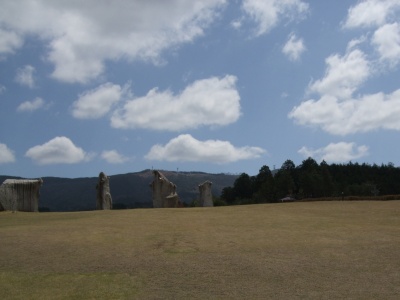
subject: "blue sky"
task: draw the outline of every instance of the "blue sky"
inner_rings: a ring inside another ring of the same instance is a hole
[[[103,171],[109,175],[140,171],[149,168],[170,170],[257,174],[262,165],[279,168],[286,159],[292,159],[297,166],[308,157],[333,163],[361,162],[400,166],[399,146],[400,107],[400,0],[333,1],[265,0],[134,1],[130,0],[106,1],[27,1],[2,0],[0,14],[0,174],[27,177],[59,176],[64,177],[92,177]]]

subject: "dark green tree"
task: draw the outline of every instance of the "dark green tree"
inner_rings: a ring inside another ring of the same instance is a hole
[[[290,159],[287,160],[282,164],[281,169],[290,171],[294,171],[296,167],[292,160],[288,160]]]
[[[314,197],[320,197],[323,193],[322,183],[323,181],[320,172],[318,163],[312,158],[310,157],[305,160],[304,159],[302,163],[299,167],[299,192],[301,195],[301,197],[311,198]]]
[[[306,171],[310,172],[314,170],[317,170],[319,166],[318,164],[313,158],[309,157],[307,159],[302,161],[302,163],[299,167],[301,171]]]
[[[279,200],[280,199],[284,197],[289,196],[293,197],[294,195],[295,187],[295,183],[292,176],[291,171],[287,169],[280,169],[276,174],[274,180],[275,180],[276,196]]]
[[[243,173],[235,180],[233,189],[235,194],[237,198],[242,199],[251,199],[253,195],[253,183],[251,178],[248,174],[244,173]]]
[[[236,196],[235,192],[233,187],[226,187],[222,189],[220,198],[228,204],[232,204],[235,202]]]
[[[320,173],[322,177],[322,196],[327,197],[333,196],[334,192],[334,185],[332,177],[329,170],[329,165],[323,160],[320,164]]]
[[[255,202],[258,203],[270,202],[274,202],[275,198],[274,176],[273,176],[271,171],[269,167],[264,165],[259,171],[258,175],[255,178],[254,190],[254,194]]]

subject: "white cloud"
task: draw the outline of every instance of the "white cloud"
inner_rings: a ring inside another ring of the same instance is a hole
[[[25,156],[30,158],[37,163],[41,165],[50,164],[73,164],[82,162],[90,159],[90,155],[87,154],[83,149],[76,146],[74,144],[69,138],[65,137],[57,137],[42,145],[38,145],[31,148],[26,152]]]
[[[329,56],[326,60],[327,68],[324,78],[320,80],[318,80],[311,84],[309,88],[310,92],[316,92],[322,95],[328,95],[340,98],[349,98],[370,75],[371,70],[370,68],[370,64],[363,52],[357,49],[353,49],[342,57],[337,54]]]
[[[360,132],[366,132],[379,129],[400,130],[400,95],[400,89],[390,94],[378,93],[369,95],[365,95],[355,99],[348,99],[344,101],[340,101],[336,98],[331,96],[324,96],[317,100],[308,100],[293,108],[288,117],[293,119],[299,124],[320,127],[324,130],[332,134],[339,135],[345,135]]]
[[[120,154],[115,150],[110,150],[108,151],[103,151],[101,155],[101,157],[109,163],[114,164],[120,164],[126,162],[130,160],[129,158],[124,156]]]
[[[400,10],[400,1],[396,0],[364,0],[349,9],[347,19],[343,26],[345,28],[366,28],[368,27],[377,28],[371,38],[371,42],[375,47],[380,56],[380,61],[388,64],[392,67],[397,65],[400,61],[400,26],[398,22],[397,12]],[[358,43],[358,41],[356,40],[349,43],[349,45],[354,42]],[[364,35],[362,41],[366,39]]]
[[[382,61],[386,61],[392,66],[397,65],[400,61],[400,26],[397,22],[392,24],[386,24],[377,29],[374,34],[372,38],[372,43],[376,46],[379,53]]]
[[[347,53],[348,53],[352,50],[356,48],[363,43],[367,41],[367,37],[366,35],[362,35],[361,37],[350,40],[350,42],[348,42],[347,49]]]
[[[6,89],[6,87],[0,84],[0,94],[2,94]]]
[[[361,132],[367,132],[380,129],[400,130],[400,119],[397,117],[400,113],[400,90],[397,90],[390,94],[380,93],[360,95],[354,95],[354,93],[373,73],[374,69],[363,52],[353,47],[364,41],[365,37],[359,39],[350,41],[347,48],[347,53],[342,57],[337,54],[329,56],[326,60],[327,68],[325,75],[322,79],[316,81],[309,86],[309,92],[314,92],[320,95],[319,100],[311,99],[304,101],[298,106],[294,107],[288,115],[288,117],[293,119],[297,124],[321,128],[325,131],[337,135],[346,135]]]
[[[145,157],[148,160],[173,161],[200,162],[206,162],[220,164],[233,162],[241,160],[252,159],[259,157],[266,152],[264,149],[257,147],[249,147],[249,146],[237,148],[227,141],[213,140],[200,141],[187,134],[183,134],[169,141],[165,146],[161,145],[154,145]]]
[[[187,87],[180,93],[175,95],[170,91],[159,91],[155,88],[148,92],[146,96],[127,101],[123,108],[115,111],[111,119],[111,126],[117,128],[143,128],[159,130],[177,131],[202,126],[220,126],[229,124],[235,122],[240,116],[240,97],[235,85],[237,78],[234,76],[228,75],[222,78],[214,77],[196,81]]]
[[[285,92],[282,92],[280,97],[284,99],[285,98],[289,97],[289,96],[288,92],[284,91]]]
[[[44,106],[44,102],[45,103],[43,99],[39,97],[38,97],[31,101],[27,101],[22,103],[17,107],[17,111],[19,112],[23,112],[27,111],[30,112],[38,109]]]
[[[35,69],[34,67],[30,65],[27,65],[22,68],[18,69],[16,75],[15,79],[19,84],[27,86],[31,88],[33,88],[35,84],[34,77],[33,75],[35,71]]]
[[[108,82],[92,90],[87,91],[79,95],[79,97],[73,104],[72,109],[72,113],[75,118],[84,119],[96,119],[101,117],[108,113],[111,109],[121,98],[129,89],[129,84],[123,88],[121,86]]]
[[[5,29],[0,28],[0,54],[7,54],[14,53],[15,49],[22,47],[23,41],[20,36],[16,33],[11,31],[3,30]]]
[[[281,19],[288,19],[291,21],[297,19],[303,19],[307,15],[310,5],[300,0],[244,0],[242,7],[246,14],[259,25],[258,26],[256,33],[257,36],[267,33],[274,27],[276,26]]]
[[[291,61],[295,61],[299,60],[302,54],[306,49],[303,39],[301,38],[296,37],[296,35],[292,33],[290,35],[288,40],[282,49],[282,51]]]
[[[338,142],[340,143],[331,143],[325,147],[317,149],[310,149],[306,147],[303,147],[297,152],[307,158],[308,157],[313,157],[315,160],[320,161],[324,160],[329,163],[343,163],[348,162],[355,159],[361,158],[368,155],[368,147],[364,145],[358,146],[354,143]]]
[[[0,143],[0,164],[9,163],[15,162],[15,157],[14,153],[11,149],[10,150],[6,144]]]
[[[344,28],[370,27],[375,27],[380,26],[387,22],[394,14],[400,7],[400,2],[397,0],[365,0],[367,1],[362,1],[355,5],[349,8],[347,18],[344,24]]]
[[[235,20],[231,22],[231,26],[235,29],[237,30],[241,28],[242,26],[242,21],[240,20]]]
[[[115,0],[111,5],[108,1],[87,0],[83,3],[79,1],[48,1],[44,0],[32,1],[8,1],[2,4],[2,8],[0,12],[0,24],[9,29],[8,34],[14,35],[14,43],[8,42],[5,49],[13,49],[20,45],[16,37],[20,36],[35,35],[48,43],[49,51],[46,58],[54,64],[53,78],[66,82],[86,82],[97,77],[104,72],[106,60],[114,60],[125,59],[129,61],[135,60],[160,61],[162,52],[167,49],[192,41],[203,34],[204,29],[208,27],[225,4],[227,0],[201,0],[183,1],[179,0],[147,1]]]

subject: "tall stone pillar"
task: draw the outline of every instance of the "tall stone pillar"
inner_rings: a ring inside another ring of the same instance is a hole
[[[176,185],[171,182],[160,172],[155,170],[153,173],[154,177],[153,181],[150,185],[151,189],[152,189],[153,205],[154,208],[165,208],[178,207],[179,202],[179,198],[176,192]]]
[[[205,181],[205,182],[199,185],[200,199],[199,205],[202,207],[212,207],[213,205],[212,192],[211,190],[212,182],[208,181]]]
[[[112,199],[110,191],[109,177],[103,172],[99,172],[99,178],[97,186],[96,184],[97,194],[96,209],[99,210],[108,210],[112,209]]]

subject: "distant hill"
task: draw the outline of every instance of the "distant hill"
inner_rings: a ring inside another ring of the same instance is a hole
[[[44,182],[40,192],[40,198],[39,207],[48,209],[51,211],[71,211],[94,210],[96,206],[96,185],[99,177],[76,178],[72,179],[67,178],[49,177],[42,177]],[[152,198],[150,186],[149,186],[153,179],[152,170],[144,170],[140,172],[116,175],[110,176],[110,188],[114,205],[130,208],[152,207]],[[220,196],[222,189],[228,186],[232,186],[235,180],[239,176],[224,174],[212,174],[200,172],[182,172],[166,171],[160,170],[171,182],[177,185],[177,192],[182,202],[189,204],[191,201],[199,197],[198,185],[207,180],[212,181],[212,192],[214,196]],[[0,183],[9,178],[22,178],[19,177],[0,175]]]

